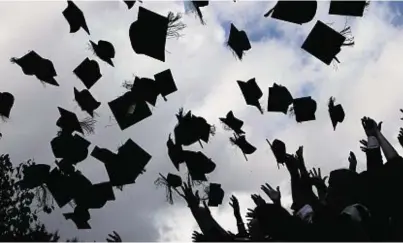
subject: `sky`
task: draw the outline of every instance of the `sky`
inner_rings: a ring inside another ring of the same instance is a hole
[[[365,169],[365,156],[359,149],[359,140],[366,137],[359,120],[365,115],[383,122],[382,132],[401,153],[397,138],[398,132],[403,123],[399,109],[403,107],[403,70],[400,66],[403,60],[401,2],[372,2],[362,18],[349,18],[327,15],[329,3],[320,1],[315,19],[303,26],[262,17],[276,2],[264,1],[214,1],[202,9],[207,25],[203,25],[192,15],[183,15],[183,21],[187,26],[179,39],[168,39],[165,63],[133,52],[128,35],[129,25],[137,19],[138,2],[130,11],[122,1],[80,1],[75,3],[84,12],[91,36],[81,30],[73,34],[69,33],[69,26],[62,13],[68,4],[64,1],[28,2],[15,1],[9,2],[1,1],[0,6],[1,28],[0,51],[1,92],[8,91],[16,97],[9,121],[1,124],[0,153],[8,153],[15,165],[30,159],[55,166],[50,144],[57,132],[58,106],[75,112],[81,118],[87,117],[74,100],[73,88],[84,89],[84,85],[72,72],[85,58],[96,59],[100,65],[102,78],[91,88],[91,92],[102,104],[98,111],[95,134],[85,137],[92,143],[90,149],[97,146],[115,150],[130,138],[152,155],[152,159],[146,167],[146,173],[139,177],[136,183],[115,191],[116,200],[108,203],[102,209],[90,210],[92,230],[77,230],[72,221],[66,221],[61,213],[73,211],[70,206],[55,210],[49,215],[41,215],[40,219],[46,224],[49,230],[59,230],[63,239],[77,237],[83,241],[104,241],[108,233],[116,230],[125,241],[189,241],[193,230],[198,230],[197,225],[185,203],[177,197],[173,206],[165,202],[165,190],[155,188],[154,181],[160,173],[178,173],[167,156],[166,142],[176,123],[175,115],[181,107],[203,117],[217,128],[215,136],[202,149],[218,166],[209,176],[209,181],[221,183],[225,193],[223,205],[211,209],[213,215],[221,225],[232,232],[236,232],[236,221],[228,204],[231,194],[238,197],[243,215],[253,204],[249,194],[261,193],[259,186],[267,182],[274,187],[280,185],[283,205],[289,208],[291,201],[287,170],[283,168],[278,169],[266,140],[280,139],[286,143],[288,152],[293,153],[303,144],[307,168],[320,167],[325,175],[334,169],[347,167],[349,152],[354,151],[358,159],[358,170]],[[107,103],[125,92],[121,85],[124,80],[133,80],[134,76],[149,77],[168,68],[172,71],[179,91],[169,96],[167,102],[159,99],[151,117],[123,131],[109,119],[112,115]],[[254,77],[264,93],[261,103],[264,108],[267,104],[268,89],[274,82],[286,86],[295,97],[312,96],[318,103],[315,121],[296,123],[294,118],[280,113],[260,113],[256,108],[246,105],[236,81],[246,81]],[[354,47],[344,47],[338,56],[340,64],[327,66],[300,48],[304,40],[318,19],[329,24],[335,29],[341,31],[347,22],[356,41]],[[34,50],[43,57],[52,60],[56,70],[59,87],[42,85],[35,77],[25,76],[19,66],[11,64],[9,58],[24,56],[30,50]],[[229,143],[230,132],[224,130],[218,118],[226,115],[229,110],[245,122],[244,128],[247,140],[258,149],[245,160],[240,150]],[[231,23],[249,35],[252,47],[240,62],[225,45]],[[76,167],[94,183],[109,181],[103,163],[90,156]],[[107,40],[115,46],[116,54],[113,68],[96,58],[88,47],[89,41]],[[333,131],[327,108],[327,102],[332,95],[345,108],[346,120]],[[141,6],[166,16],[170,11],[184,13],[183,2],[156,1],[144,2]],[[201,150],[200,146],[196,145],[192,149]],[[180,168],[183,176],[185,168]]]

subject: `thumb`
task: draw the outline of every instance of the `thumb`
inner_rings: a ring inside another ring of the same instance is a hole
[[[380,132],[382,125],[383,121],[382,123],[382,121],[378,123],[378,129]]]
[[[280,187],[278,186],[277,185],[276,189],[279,193],[280,191]]]

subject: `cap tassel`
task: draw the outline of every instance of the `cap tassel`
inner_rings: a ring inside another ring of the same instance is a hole
[[[274,10],[276,6],[273,7],[273,8],[269,10],[265,15],[264,13],[264,17],[269,17],[270,15]]]
[[[216,129],[215,125],[211,125],[210,128],[210,135],[213,136],[216,134]]]
[[[194,8],[190,11],[195,12],[196,12],[197,17],[199,18],[202,25],[205,25],[205,23],[203,19],[203,15],[200,9],[196,4],[196,3],[192,1],[192,4],[191,4],[193,7]]]
[[[168,17],[168,22],[169,20],[168,26],[167,37],[172,38],[177,38],[177,39],[182,36],[178,33],[181,31],[185,28],[186,28],[186,25],[180,21],[182,17],[183,16],[179,13],[176,14],[176,16],[173,12],[169,12]]]
[[[354,44],[354,37],[352,36],[351,29],[350,27],[346,27],[340,32],[339,33],[345,37],[346,37],[346,39],[342,45],[343,46],[353,46]]]
[[[173,204],[172,191],[170,186],[166,178],[160,174],[160,177],[155,180],[154,184],[158,187],[165,187],[166,191],[166,200],[168,203],[172,205]]]
[[[88,117],[83,120],[79,122],[79,123],[82,128],[86,133],[87,135],[90,134],[94,134],[95,132],[95,127],[96,121],[95,119],[91,117]]]
[[[233,130],[227,125],[229,124],[224,123],[226,122],[221,121],[222,126],[224,130],[229,131]]]

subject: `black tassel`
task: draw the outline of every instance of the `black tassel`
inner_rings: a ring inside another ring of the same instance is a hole
[[[186,25],[180,21],[182,17],[180,13],[177,13],[176,16],[173,12],[169,12],[168,17],[169,22],[168,25],[167,37],[174,38],[178,38],[182,36],[178,33],[181,31],[185,28],[186,28]]]
[[[95,119],[91,117],[88,117],[83,120],[79,122],[82,128],[87,135],[90,134],[94,134],[95,130],[95,128],[96,120]]]

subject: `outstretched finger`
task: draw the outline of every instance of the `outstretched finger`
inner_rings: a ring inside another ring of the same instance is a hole
[[[271,190],[273,190],[273,188],[267,183],[265,183],[266,187]]]
[[[316,177],[318,176],[316,169],[317,168],[313,168],[315,178]]]
[[[321,177],[321,170],[322,169],[318,168],[318,176]]]

